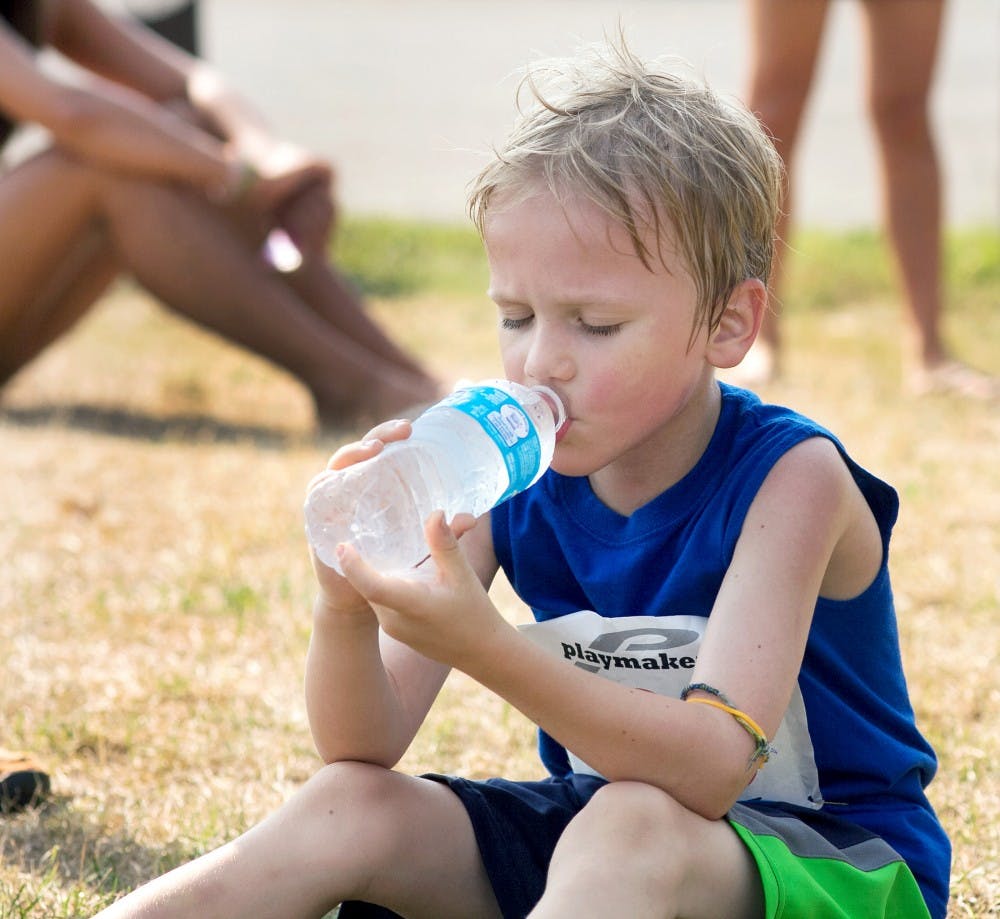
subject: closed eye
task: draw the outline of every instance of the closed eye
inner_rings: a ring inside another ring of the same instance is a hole
[[[577,326],[586,334],[592,336],[601,336],[605,337],[614,335],[621,331],[624,323],[618,323],[602,325],[594,325],[587,323],[580,319]],[[501,316],[499,321],[501,329],[511,331],[523,329],[531,323],[534,317],[530,315],[521,317]]]
[[[619,323],[606,325],[591,325],[581,320],[580,325],[586,334],[597,336],[611,336],[617,334],[622,329],[623,323]]]

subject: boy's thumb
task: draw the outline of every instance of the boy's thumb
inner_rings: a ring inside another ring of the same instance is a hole
[[[425,537],[431,552],[440,570],[442,561],[446,564],[454,564],[453,560],[460,554],[457,537],[446,521],[444,511],[439,510],[432,513],[425,524]]]

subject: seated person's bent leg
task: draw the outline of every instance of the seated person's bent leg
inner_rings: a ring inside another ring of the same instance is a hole
[[[763,892],[755,861],[734,830],[723,820],[710,821],[684,808],[662,790],[642,783],[616,782],[601,788],[568,827],[553,854],[545,894],[532,916],[538,919],[547,917],[623,915],[633,918],[682,915],[689,918],[726,916],[732,919],[757,919],[764,915]]]
[[[381,903],[410,916],[440,917],[499,916],[464,806],[446,786],[363,763],[339,763],[324,767],[277,811],[236,840],[143,886],[102,913],[104,919],[150,913],[162,917],[207,915],[259,917],[321,914],[344,900],[357,899]]]

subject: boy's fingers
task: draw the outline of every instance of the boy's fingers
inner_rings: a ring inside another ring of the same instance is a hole
[[[341,543],[336,547],[337,556],[345,577],[361,595],[371,602],[378,602],[376,597],[381,579],[379,573],[365,562],[354,546],[347,543]]]
[[[410,577],[383,576],[379,571],[368,564],[352,544],[344,543],[337,546],[337,557],[346,578],[355,589],[371,603],[394,608],[411,597],[410,591],[412,581],[421,579],[419,575],[420,569],[410,573]],[[425,525],[425,535],[435,567],[438,572],[453,571],[457,566],[465,564],[456,535],[447,524],[443,511],[435,511],[428,519]]]
[[[374,437],[366,437],[364,440],[347,444],[339,448],[331,457],[327,465],[327,470],[339,470],[363,461],[379,453],[384,447],[384,441]]]
[[[347,444],[339,448],[333,455],[328,464],[328,469],[341,469],[367,459],[381,451],[387,443],[402,440],[409,436],[412,428],[411,422],[404,419],[394,419],[380,424],[370,430],[363,440]]]
[[[412,428],[412,423],[406,419],[392,419],[381,423],[375,427],[367,434],[365,439],[378,439],[386,443],[404,439],[410,435]]]
[[[450,524],[451,529],[456,538],[460,538],[467,532],[474,528],[478,522],[478,518],[468,513],[460,513],[455,515]]]
[[[456,535],[446,521],[443,511],[439,510],[432,513],[428,518],[425,525],[425,535],[432,557],[439,572],[451,569],[457,563],[463,559]]]

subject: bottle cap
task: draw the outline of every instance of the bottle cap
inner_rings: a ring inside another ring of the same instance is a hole
[[[554,431],[558,432],[566,420],[566,412],[562,401],[558,394],[550,388],[540,384],[529,387],[532,391],[539,393],[546,400],[553,412],[554,418]]]
[[[530,391],[536,392],[541,395],[552,411],[554,418],[554,431],[558,432],[565,423],[567,419],[565,408],[559,395],[549,387],[542,384],[537,384],[530,386],[526,386],[504,379],[490,379],[476,382],[466,378],[461,378],[455,383],[454,391],[476,386],[495,386],[509,392],[511,386],[519,386]]]

